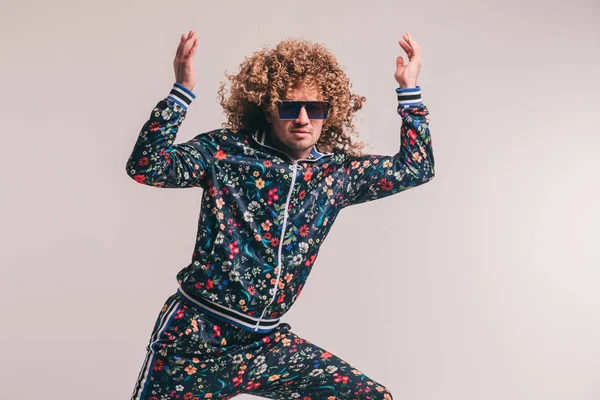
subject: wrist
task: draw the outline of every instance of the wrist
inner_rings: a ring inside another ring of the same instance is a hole
[[[406,88],[415,88],[417,87],[417,83],[415,82],[399,82],[399,88],[403,89]]]

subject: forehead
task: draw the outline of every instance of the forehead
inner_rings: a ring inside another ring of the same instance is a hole
[[[313,87],[305,86],[301,83],[300,84],[288,91],[283,97],[283,99],[288,100],[302,100],[306,101],[317,100],[322,100],[323,98],[321,91]]]

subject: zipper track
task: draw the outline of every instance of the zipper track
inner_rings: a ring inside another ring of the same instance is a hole
[[[282,231],[281,233],[278,251],[278,267],[279,269],[274,287],[274,291],[273,296],[270,301],[264,309],[254,329],[257,331],[260,323],[267,309],[275,300],[277,293],[277,289],[280,279],[283,267],[282,260],[282,251],[283,245],[286,229],[287,221],[289,214],[289,205],[291,201],[291,195],[294,189],[296,178],[298,163],[294,159],[293,166],[293,171],[294,171],[291,184],[290,189],[288,193],[285,205],[284,219],[282,225]]]

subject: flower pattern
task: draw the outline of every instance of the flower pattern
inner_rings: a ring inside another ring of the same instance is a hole
[[[331,353],[292,332],[289,323],[283,323],[269,333],[255,333],[213,318],[174,294],[166,301],[157,318],[148,347],[148,354],[134,390],[132,399],[164,400],[173,399],[201,400],[206,399],[229,399],[243,393],[265,398],[286,400],[293,399],[303,400],[376,399],[391,400],[392,396],[389,389]]]
[[[323,153],[315,146],[307,159],[295,160],[275,148],[265,132],[234,131],[224,128],[202,133],[187,142],[175,144],[176,135],[185,118],[188,104],[171,95],[159,101],[141,131],[126,165],[128,175],[141,184],[161,188],[186,188],[199,187],[204,189],[198,223],[197,237],[190,264],[178,271],[179,290],[168,299],[157,319],[148,348],[148,353],[134,391],[133,399],[225,399],[241,393],[279,399],[392,399],[389,390],[361,373],[343,360],[293,333],[289,324],[278,321],[298,298],[317,258],[319,250],[340,211],[346,207],[387,197],[428,182],[434,177],[434,162],[429,125],[430,117],[417,89],[397,90],[399,101],[397,111],[402,118],[399,152],[392,156],[372,155],[354,156],[339,150]],[[183,94],[185,90],[175,84],[175,88]],[[410,95],[410,103],[401,97]],[[187,99],[195,97],[188,90]]]
[[[168,97],[159,102],[143,127],[126,166],[127,172],[135,181],[154,187],[171,188],[203,187],[204,191],[198,224],[197,239],[190,264],[176,274],[181,289],[192,297],[204,299],[250,317],[276,319],[285,314],[299,296],[317,258],[318,252],[338,214],[345,207],[386,197],[428,182],[434,177],[434,160],[432,151],[428,110],[420,101],[411,105],[398,105],[398,112],[402,119],[399,152],[393,156],[368,155],[352,156],[340,151],[321,153],[315,148],[307,160],[293,160],[270,145],[265,133],[219,129],[200,134],[188,142],[174,144],[177,132],[185,117],[187,109]]]

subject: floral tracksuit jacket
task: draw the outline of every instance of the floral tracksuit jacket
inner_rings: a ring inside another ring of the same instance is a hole
[[[155,187],[170,188],[200,187],[204,189],[198,225],[197,239],[190,264],[177,273],[180,295],[213,316],[251,331],[268,332],[280,323],[280,319],[293,304],[301,292],[315,262],[319,250],[341,208],[389,196],[430,181],[434,176],[434,160],[429,127],[429,112],[421,100],[421,87],[396,89],[398,100],[397,112],[402,118],[399,152],[393,156],[368,155],[352,156],[339,150],[323,153],[314,146],[308,159],[294,160],[274,147],[265,133],[223,128],[200,134],[187,142],[175,144],[176,135],[196,94],[176,82],[168,96],[158,102],[141,131],[126,165],[127,174],[139,183]]]

